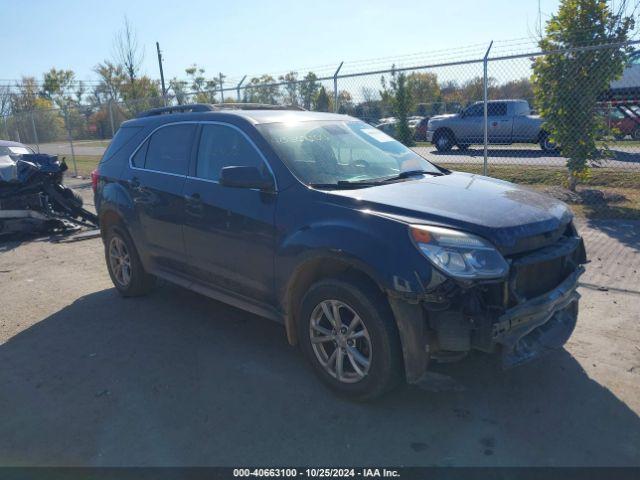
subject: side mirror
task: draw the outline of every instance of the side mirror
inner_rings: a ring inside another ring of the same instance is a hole
[[[273,190],[274,185],[272,177],[266,177],[262,175],[258,168],[247,166],[228,166],[221,169],[220,178],[220,184],[227,187],[244,188],[264,190]]]

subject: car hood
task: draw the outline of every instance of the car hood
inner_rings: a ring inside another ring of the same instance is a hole
[[[563,231],[572,218],[571,210],[562,202],[524,187],[484,176],[456,172],[446,175],[433,177],[429,176],[372,187],[352,190],[328,191],[335,201],[348,204],[353,207],[409,223],[431,224],[450,227],[478,234],[490,240],[501,250],[509,252],[520,250],[519,245],[527,244],[528,248],[535,247],[530,240],[534,237],[548,238],[552,232]]]
[[[451,114],[445,114],[437,115],[430,117],[430,121],[438,121],[456,117],[458,117],[458,114],[453,113]]]

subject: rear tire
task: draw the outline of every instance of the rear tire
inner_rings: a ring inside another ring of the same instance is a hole
[[[334,278],[322,280],[312,285],[302,300],[299,312],[299,337],[303,353],[323,382],[334,391],[353,400],[365,401],[378,397],[396,386],[402,379],[402,356],[400,342],[392,312],[380,291],[374,286],[359,278]],[[334,321],[337,312],[338,322]]]
[[[545,152],[554,153],[558,152],[558,148],[556,144],[550,140],[550,136],[547,132],[543,132],[540,137],[539,144],[541,149]]]
[[[128,232],[121,225],[117,224],[109,227],[105,236],[105,257],[109,274],[114,285],[121,295],[128,297],[141,296],[146,294],[155,286],[155,277],[149,274],[145,271],[134,244]]]
[[[450,150],[455,144],[455,140],[453,135],[450,131],[446,130],[442,130],[436,132],[434,136],[433,142],[437,150],[441,152],[445,152]]]

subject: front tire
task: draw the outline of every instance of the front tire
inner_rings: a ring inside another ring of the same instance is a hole
[[[452,133],[447,130],[442,130],[435,133],[433,142],[436,148],[440,152],[445,152],[451,150],[455,144],[455,140]]]
[[[299,315],[299,336],[303,353],[322,381],[334,391],[355,400],[369,400],[379,396],[396,386],[402,377],[402,356],[399,338],[391,310],[379,290],[369,283],[358,278],[322,280],[312,286],[302,300]]]
[[[155,284],[155,277],[149,274],[145,271],[134,244],[130,236],[122,226],[118,225],[114,225],[108,228],[105,238],[105,257],[109,274],[114,285],[121,295],[128,297],[141,296],[146,294],[152,289]]]

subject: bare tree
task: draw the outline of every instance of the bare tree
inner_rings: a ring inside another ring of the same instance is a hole
[[[0,116],[4,116],[10,113],[12,97],[12,91],[10,85],[0,85]]]
[[[123,68],[126,74],[129,83],[133,86],[137,78],[144,59],[144,47],[139,45],[136,32],[125,15],[124,22],[124,26],[116,35],[114,43],[115,57],[115,62]]]

